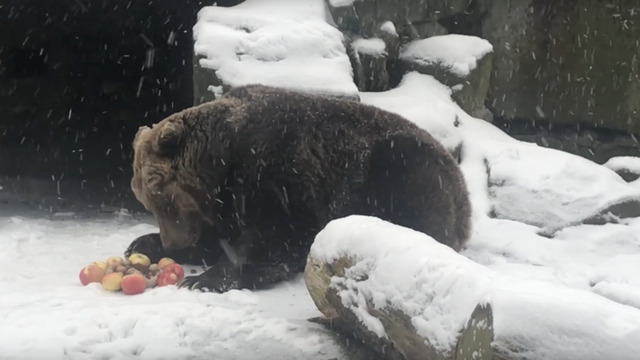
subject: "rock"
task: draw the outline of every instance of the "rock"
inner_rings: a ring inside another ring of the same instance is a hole
[[[217,77],[215,72],[201,65],[200,60],[206,60],[205,56],[194,54],[193,58],[194,72],[193,70],[194,101],[194,105],[197,105],[214,100],[222,94],[220,93],[216,95],[216,91],[211,91],[214,89],[222,89],[222,81]]]
[[[351,52],[352,64],[354,72],[354,80],[360,91],[383,91],[389,89],[389,75],[387,71],[387,65],[388,55],[385,42],[379,38],[364,39],[360,38],[355,40],[351,44]]]
[[[631,182],[636,180],[640,178],[640,157],[623,156],[619,157],[614,157],[610,159],[602,165],[614,171],[627,182]]]
[[[399,54],[400,46],[400,40],[393,22],[387,21],[379,25],[374,32],[375,36],[366,39],[359,36],[355,37],[350,43],[348,50],[348,54],[353,68],[354,80],[360,91],[383,91],[387,90],[391,87],[389,71],[394,69]]]
[[[640,143],[635,135],[618,130],[580,126],[582,124],[564,125],[553,124],[547,121],[539,121],[520,119],[510,120],[499,117],[494,120],[494,125],[498,126],[510,136],[516,139],[537,144],[541,146],[564,151],[581,156],[597,163],[602,164],[615,157],[640,157]]]
[[[397,32],[394,24],[390,21],[386,21],[381,24],[378,29],[376,36],[382,39],[385,43],[385,47],[387,54],[389,58],[395,60],[398,58],[401,44],[399,36]]]
[[[640,189],[630,185],[609,169],[578,156],[525,143],[515,143],[511,147],[488,150],[486,163],[488,170],[488,192],[495,217],[517,221],[536,226],[541,228],[541,234],[551,236],[562,228],[579,224],[602,224],[608,222],[617,222],[621,218],[640,217]],[[543,165],[539,159],[545,159]]]
[[[342,31],[368,37],[374,36],[378,25],[383,22],[389,21],[396,25],[400,38],[407,39],[418,39],[430,36],[447,34],[447,29],[439,23],[440,19],[447,18],[459,14],[463,14],[474,2],[467,0],[439,0],[435,1],[419,0],[405,0],[400,3],[395,0],[325,0],[330,14],[337,27]]]
[[[577,7],[563,2],[522,0],[505,2],[482,1],[486,15],[482,23],[481,35],[494,45],[496,61],[492,71],[488,105],[494,114],[508,119],[523,118],[548,121],[555,124],[574,124],[580,122],[594,126],[640,133],[640,72],[637,40],[640,36],[640,6],[633,0],[589,2]]]
[[[333,22],[341,31],[351,33],[362,34],[362,29],[363,27],[359,20],[359,17],[354,6],[353,1],[345,0],[341,1],[337,0],[326,0],[327,5]]]
[[[358,100],[358,89],[353,80],[352,68],[344,43],[344,36],[340,31],[326,22],[323,3],[294,2],[288,4],[286,12],[274,11],[265,3],[251,7],[236,6],[228,7],[206,6],[198,13],[198,20],[194,27],[194,102],[197,104],[211,100],[233,87],[251,84],[260,84],[297,90],[313,94]],[[265,6],[265,11],[256,11],[255,6]]]
[[[417,40],[406,44],[401,48],[399,68],[402,74],[411,71],[417,71],[423,74],[431,75],[452,89],[452,98],[462,109],[471,115],[491,121],[492,117],[490,112],[486,108],[484,104],[488,90],[493,56],[491,44],[485,40],[473,36],[457,35],[433,36],[427,39]]]
[[[617,302],[640,309],[640,253],[635,252],[630,248],[628,253],[621,253],[617,255],[612,255],[604,262],[597,264],[591,269],[589,279],[589,284],[593,292]],[[631,242],[629,245],[633,246]]]
[[[75,218],[76,217],[76,213],[74,212],[56,212],[51,215],[52,220],[71,220]]]

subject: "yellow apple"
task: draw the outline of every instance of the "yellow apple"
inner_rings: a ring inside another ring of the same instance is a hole
[[[158,264],[159,268],[161,268],[161,269],[170,264],[174,263],[176,262],[172,259],[168,257],[163,257],[163,258],[159,260],[157,264]]]
[[[121,290],[122,284],[123,276],[121,273],[117,272],[113,272],[108,274],[107,274],[103,277],[101,282],[102,286],[105,290],[113,291],[117,291]]]
[[[131,255],[130,255],[128,259],[131,263],[133,265],[141,265],[147,267],[151,264],[150,260],[146,255],[139,253],[135,253]]]
[[[125,260],[122,257],[118,256],[110,256],[106,261],[106,265],[107,267],[115,269],[116,267],[120,265],[124,265]]]

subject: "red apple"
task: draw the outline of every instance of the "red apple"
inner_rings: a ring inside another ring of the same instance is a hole
[[[183,279],[184,279],[184,270],[181,265],[180,265],[176,263],[172,263],[165,266],[162,271],[164,272],[167,271],[171,272],[177,275],[179,281]]]
[[[107,274],[103,277],[101,282],[102,286],[105,290],[113,291],[117,291],[121,290],[123,276],[121,273],[117,272],[114,272]]]
[[[172,259],[168,257],[164,257],[160,259],[157,264],[161,269],[170,264],[172,264],[176,262]]]
[[[101,282],[105,274],[105,269],[99,265],[93,263],[84,267],[81,271],[79,275],[80,282],[85,286],[90,283],[97,282]]]
[[[121,285],[123,293],[127,295],[133,295],[138,294],[144,292],[146,285],[146,279],[142,274],[138,273],[133,273],[135,274],[125,275],[122,279],[122,283]]]
[[[168,271],[163,271],[158,274],[157,279],[157,286],[161,286],[172,285],[176,284],[179,282],[178,277],[174,272]]]

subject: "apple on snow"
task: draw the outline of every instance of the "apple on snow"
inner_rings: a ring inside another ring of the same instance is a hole
[[[97,261],[92,262],[81,270],[79,276],[82,285],[87,285],[91,283],[101,283],[103,289],[110,291],[121,291],[127,295],[132,295],[144,292],[146,288],[176,284],[184,278],[184,271],[181,265],[177,264],[173,259],[167,257],[163,258],[156,264],[152,264],[149,258],[145,254],[134,253],[126,259],[119,256],[111,256],[105,262]]]

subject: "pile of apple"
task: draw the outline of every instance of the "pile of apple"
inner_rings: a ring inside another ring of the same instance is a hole
[[[86,286],[91,283],[101,283],[103,289],[111,291],[118,291],[122,290],[123,294],[132,295],[144,292],[146,288],[176,284],[184,278],[184,271],[182,267],[172,259],[167,257],[160,259],[157,264],[151,264],[150,259],[144,254],[135,253],[131,255],[126,259],[118,256],[111,256],[105,262],[99,261],[95,261],[86,266],[80,271],[79,278],[81,283]]]

